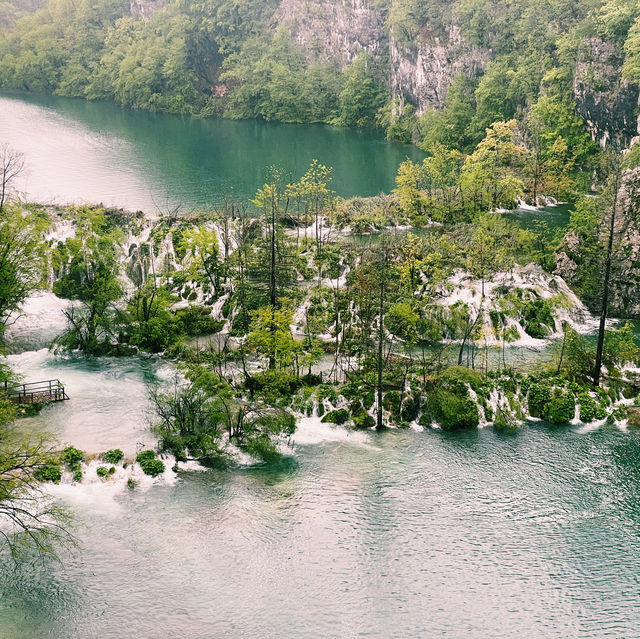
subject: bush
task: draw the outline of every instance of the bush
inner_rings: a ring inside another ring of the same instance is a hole
[[[417,419],[419,413],[420,405],[420,396],[416,394],[411,396],[405,400],[402,406],[401,415],[401,419],[406,422],[411,422]]]
[[[70,446],[63,450],[61,457],[62,461],[71,467],[78,465],[84,458],[84,451],[75,448]]]
[[[549,386],[545,384],[532,383],[529,389],[528,398],[529,414],[533,417],[540,418],[544,418],[548,404],[551,398],[551,390]]]
[[[155,453],[151,450],[141,451],[137,456],[136,460],[140,465],[144,473],[153,477],[154,477],[164,472],[165,468],[164,463],[160,460],[155,459]]]
[[[41,466],[34,472],[34,476],[37,480],[42,482],[46,481],[50,481],[57,484],[61,478],[61,471],[60,464],[54,460],[50,460]]]
[[[499,432],[508,433],[515,433],[518,429],[518,425],[516,419],[512,417],[509,413],[499,408],[498,407],[493,424],[495,429]]]
[[[102,454],[102,460],[110,464],[116,464],[120,462],[123,458],[123,451],[119,449],[112,449]]]
[[[461,366],[453,366],[448,368],[439,375],[439,380],[442,384],[446,385],[452,390],[461,389],[466,395],[466,385],[468,384],[474,392],[481,393],[486,383],[483,375],[479,372],[469,368]]]
[[[593,398],[586,391],[578,394],[577,399],[579,406],[579,417],[581,421],[587,423],[593,421],[596,416],[596,404]]]
[[[575,416],[575,402],[573,396],[569,394],[564,394],[552,399],[547,406],[546,413],[546,417],[547,421],[553,424],[563,424],[569,422]]]
[[[398,414],[400,407],[400,394],[396,391],[388,391],[383,398],[383,407],[393,415],[395,416]]]
[[[369,429],[373,428],[376,424],[375,420],[372,416],[367,413],[363,413],[353,417],[353,423],[355,428],[362,429]]]
[[[257,459],[260,459],[266,462],[270,462],[279,459],[280,455],[274,443],[272,442],[267,434],[261,434],[254,437],[248,438],[242,447],[248,454]]]
[[[193,305],[186,308],[180,309],[176,312],[176,320],[180,323],[185,334],[192,336],[198,336],[218,333],[224,325],[225,322],[212,318],[210,309],[205,307]]]
[[[329,412],[322,418],[321,422],[329,422],[340,425],[345,424],[349,420],[350,416],[349,411],[343,408],[341,409],[333,410]]]
[[[103,478],[106,477],[109,473],[109,469],[105,466],[100,466],[96,469],[96,473],[99,477]]]
[[[476,404],[468,397],[464,398],[444,389],[436,389],[429,394],[427,398],[427,407],[432,416],[442,429],[447,431],[456,430],[477,428],[479,421],[479,416]]]
[[[82,481],[83,475],[82,470],[76,470],[73,475],[73,481],[79,483]]]

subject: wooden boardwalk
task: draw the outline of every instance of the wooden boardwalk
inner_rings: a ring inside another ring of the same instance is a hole
[[[18,404],[28,404],[49,403],[70,400],[65,391],[65,387],[58,379],[36,382],[17,384],[10,384],[4,381],[4,392],[9,400]]]

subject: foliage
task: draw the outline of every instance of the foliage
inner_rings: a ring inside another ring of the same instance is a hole
[[[1,209],[0,222],[0,343],[5,327],[20,310],[22,304],[28,296],[43,284],[44,267],[46,263],[44,248],[39,239],[45,227],[42,220],[32,213],[23,211],[19,205],[10,202]]]
[[[427,408],[434,419],[443,430],[448,431],[477,428],[479,422],[479,414],[476,404],[469,397],[462,397],[450,391],[442,389],[436,389],[427,395]]]
[[[588,423],[594,420],[596,416],[596,404],[594,399],[590,396],[588,392],[582,392],[577,397],[577,401],[579,404],[579,417],[582,422]]]
[[[140,466],[144,473],[153,477],[162,474],[165,470],[165,464],[160,460],[156,459],[155,452],[151,450],[143,450],[136,457],[136,462],[140,464]],[[108,473],[110,471],[105,467],[100,467]]]
[[[551,389],[546,383],[535,383],[530,386],[528,393],[528,412],[533,417],[540,418],[544,418],[547,413],[547,407],[551,399]]]
[[[59,345],[71,349],[79,349],[91,354],[100,354],[110,351],[112,341],[117,333],[117,315],[113,305],[121,296],[123,291],[119,281],[120,268],[117,251],[119,230],[108,228],[108,222],[103,209],[92,209],[86,206],[76,209],[76,237],[67,239],[63,247],[59,247],[61,272],[53,287],[54,293],[62,297],[79,300],[80,304],[64,311],[68,321],[68,327],[65,333],[58,338]]]
[[[119,449],[112,449],[102,454],[102,458],[104,462],[111,464],[116,464],[120,462],[123,458],[123,451]]]
[[[339,409],[330,411],[324,415],[321,421],[326,422],[332,423],[340,425],[345,424],[350,419],[350,415],[348,410],[343,408]]]
[[[546,420],[553,424],[563,424],[568,422],[574,418],[575,408],[574,396],[568,393],[566,394],[560,394],[552,398],[547,405],[545,411],[545,416]]]

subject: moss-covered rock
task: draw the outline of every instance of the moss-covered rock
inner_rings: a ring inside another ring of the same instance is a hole
[[[569,394],[561,394],[551,399],[546,408],[545,416],[548,422],[557,425],[567,423],[575,416],[575,401],[573,395]]]
[[[350,416],[349,411],[343,408],[330,411],[322,418],[321,422],[328,422],[340,425],[345,424],[349,420]]]
[[[427,395],[427,407],[430,414],[442,429],[448,431],[477,428],[479,421],[479,415],[476,403],[468,397],[462,397],[450,391],[441,388],[437,388]]]

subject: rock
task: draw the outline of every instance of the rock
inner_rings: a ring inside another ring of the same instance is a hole
[[[635,427],[640,427],[640,407],[632,406],[627,407],[627,415],[628,425]]]

